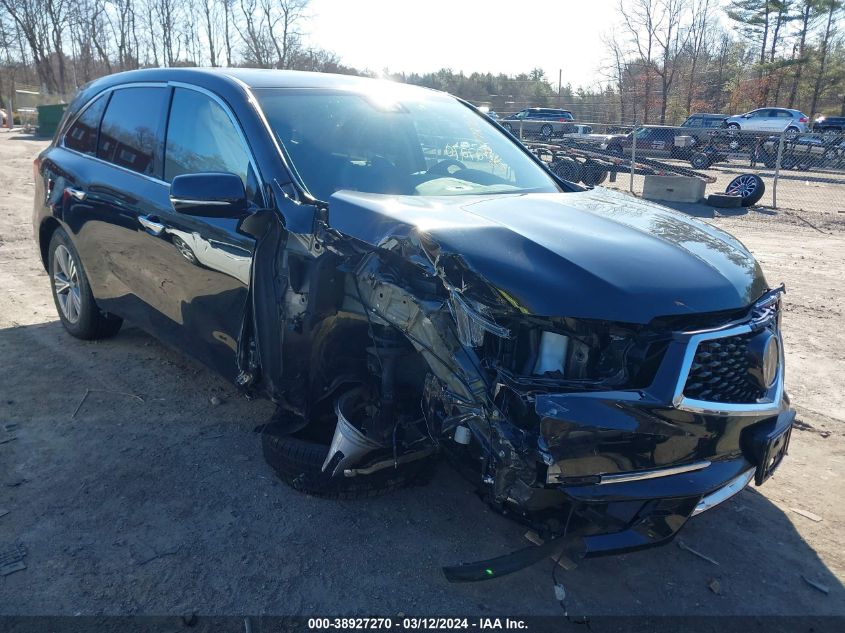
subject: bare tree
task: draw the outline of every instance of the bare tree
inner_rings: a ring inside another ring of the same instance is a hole
[[[619,7],[624,25],[639,57],[637,63],[643,76],[642,123],[648,123],[652,88],[652,70],[654,62],[653,58],[655,45],[655,0],[634,0],[626,3],[625,0],[620,0]],[[636,119],[636,104],[633,112]]]
[[[819,65],[813,89],[810,110],[809,114],[814,117],[817,112],[817,107],[819,98],[822,93],[824,82],[826,77],[827,65],[831,44],[836,31],[836,20],[843,7],[842,0],[824,0],[821,4],[821,8],[825,15],[825,21],[819,46],[818,59]]]
[[[657,3],[658,20],[655,26],[654,38],[658,45],[660,56],[660,63],[656,68],[656,73],[661,77],[661,92],[660,125],[665,124],[668,101],[670,97],[670,92],[676,73],[678,56],[685,43],[681,40],[682,27],[682,21],[686,14],[688,6],[688,0],[663,0]]]
[[[687,48],[689,56],[689,78],[686,97],[686,111],[687,115],[691,114],[692,106],[696,85],[698,67],[709,29],[710,15],[710,0],[697,0],[692,9],[692,18],[689,28],[687,43]]]

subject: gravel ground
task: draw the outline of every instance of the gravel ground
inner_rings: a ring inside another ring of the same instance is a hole
[[[255,427],[271,414],[268,402],[246,400],[215,374],[130,325],[111,341],[90,344],[67,336],[59,324],[32,236],[32,157],[46,144],[15,133],[0,132],[0,465],[0,553],[17,543],[27,547],[26,569],[0,578],[0,615],[201,614],[449,614],[562,614],[553,596],[550,561],[505,578],[480,584],[450,585],[442,577],[439,566],[498,555],[525,546],[521,527],[489,511],[458,476],[443,466],[431,484],[367,501],[343,502],[316,500],[292,491],[276,480],[263,460]],[[716,566],[673,544],[649,551],[589,561],[564,574],[572,613],[675,615],[752,614],[845,614],[845,574],[843,484],[845,473],[845,394],[841,372],[845,358],[845,214],[754,210],[707,220],[738,235],[760,259],[771,283],[787,282],[788,291],[784,321],[788,365],[787,385],[800,414],[789,456],[772,480],[691,521],[680,536],[685,544],[720,563]],[[809,585],[802,576],[828,588],[828,595]],[[845,208],[841,192],[830,205]],[[698,206],[689,211],[706,216],[713,213]]]

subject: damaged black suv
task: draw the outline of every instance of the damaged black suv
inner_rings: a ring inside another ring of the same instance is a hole
[[[285,481],[302,492],[329,497],[362,497],[420,480],[441,456],[472,478],[489,504],[536,528],[545,543],[495,560],[446,569],[452,581],[499,576],[555,552],[595,555],[646,547],[671,539],[688,519],[771,475],[786,451],[794,415],[786,398],[780,328],[781,287],[769,287],[752,255],[737,240],[709,225],[621,193],[581,187],[559,179],[511,136],[463,101],[435,91],[361,78],[281,71],[154,69],[112,75],[86,86],[68,109],[54,141],[36,160],[35,232],[60,318],[71,335],[92,340],[116,334],[125,318],[202,360],[250,393],[266,395],[278,406],[262,435],[265,457]]]

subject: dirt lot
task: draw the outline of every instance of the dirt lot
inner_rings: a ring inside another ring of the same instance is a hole
[[[32,157],[46,144],[0,131],[0,443],[0,554],[15,543],[27,547],[26,569],[0,578],[0,614],[335,614],[353,611],[362,614],[561,614],[550,581],[551,561],[486,584],[450,585],[441,577],[440,565],[494,556],[526,545],[520,527],[487,510],[458,476],[443,466],[431,485],[361,502],[322,501],[298,494],[277,481],[261,457],[259,437],[253,430],[272,411],[266,402],[244,400],[220,378],[130,325],[113,341],[86,344],[63,333],[32,238]],[[801,420],[789,456],[774,479],[691,521],[681,536],[684,543],[718,562],[710,563],[673,544],[660,549],[585,562],[564,576],[574,614],[845,614],[845,494],[845,392],[842,378],[845,356],[845,215],[832,212],[752,212],[707,220],[738,235],[757,254],[771,283],[785,281],[788,291],[784,323],[788,361],[787,383]],[[831,193],[830,207],[845,210],[845,187]],[[809,585],[801,576],[828,588],[829,595]]]

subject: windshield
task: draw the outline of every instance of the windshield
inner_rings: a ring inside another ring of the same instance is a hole
[[[372,193],[430,196],[560,191],[552,177],[520,149],[497,126],[451,97],[414,90],[399,90],[369,94],[307,89],[261,89],[255,93],[273,130],[309,192],[318,199],[327,201],[334,192],[344,189]]]

